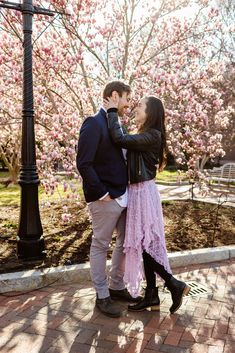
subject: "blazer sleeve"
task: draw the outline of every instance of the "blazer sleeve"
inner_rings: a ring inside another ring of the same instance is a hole
[[[107,115],[109,132],[115,144],[123,148],[139,151],[147,151],[153,148],[153,146],[160,146],[161,142],[161,135],[160,131],[156,130],[147,131],[142,133],[136,134],[130,134],[124,133],[119,123],[118,118],[117,112],[113,110],[107,113]]]
[[[84,122],[81,128],[78,142],[77,155],[76,160],[77,168],[82,178],[85,185],[87,189],[88,188],[95,194],[98,199],[105,195],[108,191],[105,185],[101,181],[94,168],[94,161],[97,150],[99,144],[101,133],[99,126],[93,117],[88,117]]]

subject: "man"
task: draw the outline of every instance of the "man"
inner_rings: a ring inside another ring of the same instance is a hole
[[[97,293],[96,302],[96,306],[103,314],[113,317],[119,317],[122,309],[113,302],[113,299],[131,301],[138,301],[140,298],[132,298],[125,288],[123,280],[125,256],[123,252],[123,245],[125,233],[125,229],[127,198],[127,170],[125,156],[125,152],[113,143],[108,131],[106,112],[103,107],[95,116],[89,117],[85,120],[81,128],[78,144],[77,163],[77,167],[83,179],[83,188],[84,194],[92,219],[93,234],[90,252],[90,256],[91,278]],[[103,92],[103,99],[110,97],[117,101],[119,97],[118,112],[119,116],[122,117],[129,104],[131,90],[129,86],[119,81],[114,81],[107,84]],[[112,264],[109,276],[109,284],[106,272],[107,253],[115,228],[117,237],[115,246],[112,256]]]

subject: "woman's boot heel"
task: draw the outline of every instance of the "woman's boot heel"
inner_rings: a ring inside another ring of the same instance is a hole
[[[171,294],[173,304],[172,305],[170,308],[170,310],[171,314],[175,313],[180,307],[182,305],[183,297],[184,296],[188,294],[190,290],[190,287],[184,282],[178,280],[172,276],[171,279],[166,282],[166,286],[170,292]]]
[[[186,296],[188,295],[191,289],[189,286],[186,286],[184,289],[183,295]]]
[[[151,306],[150,309],[152,311],[159,311],[160,309],[160,305],[153,305],[155,306]]]

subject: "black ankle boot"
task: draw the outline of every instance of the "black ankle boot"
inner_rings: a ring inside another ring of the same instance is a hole
[[[158,287],[151,289],[146,288],[145,295],[143,299],[136,304],[132,305],[128,305],[128,310],[131,311],[142,311],[148,308],[149,308],[152,310],[159,310],[160,308],[160,300],[158,294]]]
[[[171,314],[175,313],[180,307],[182,303],[183,297],[183,296],[188,294],[190,290],[190,287],[184,282],[178,280],[172,276],[170,280],[168,282],[167,280],[166,286],[168,289],[170,291],[173,303],[170,309]]]

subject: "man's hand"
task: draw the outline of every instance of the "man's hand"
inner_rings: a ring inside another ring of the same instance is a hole
[[[101,200],[107,202],[108,202],[112,200],[110,196],[108,194],[106,197]]]

